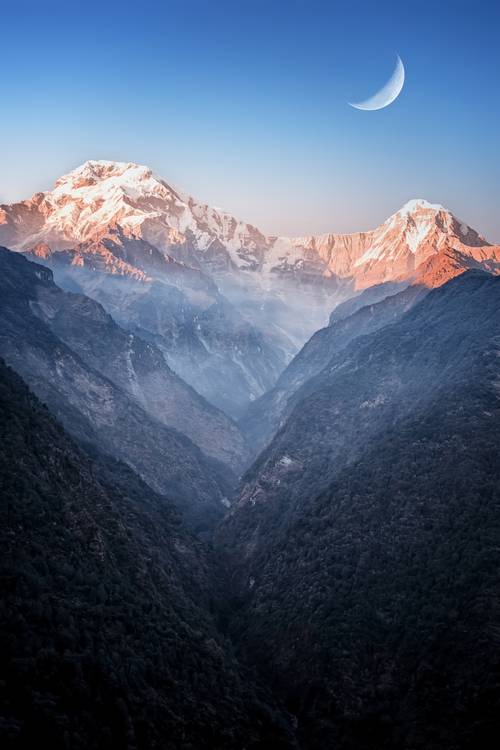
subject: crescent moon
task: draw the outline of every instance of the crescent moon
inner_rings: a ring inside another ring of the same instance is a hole
[[[405,70],[401,58],[397,55],[396,65],[391,77],[388,81],[376,94],[362,102],[356,103],[349,102],[349,105],[360,110],[377,110],[388,106],[398,97],[403,87],[405,79]]]

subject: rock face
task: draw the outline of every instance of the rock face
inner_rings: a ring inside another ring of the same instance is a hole
[[[232,625],[241,647],[271,680],[297,720],[300,746],[309,749],[332,747],[370,749],[374,747],[459,750],[488,745],[498,725],[498,598],[500,445],[500,278],[471,270],[429,293],[393,324],[354,341],[325,368],[297,392],[297,402],[289,418],[244,479],[241,496],[224,523],[220,535],[239,606]]]
[[[374,231],[344,235],[331,234],[291,241],[296,245],[316,254],[324,261],[329,272],[342,278],[351,277],[357,290],[389,281],[413,279],[416,271],[427,259],[445,250],[456,251],[477,261],[491,259],[498,264],[500,260],[500,247],[491,245],[474,230],[459,220],[443,207],[423,200],[412,200]]]
[[[175,189],[147,168],[136,164],[106,161],[89,161],[58,180],[53,191],[35,194],[30,200],[2,208],[3,229],[1,240],[17,249],[27,250],[44,241],[53,249],[62,249],[93,240],[106,233],[110,227],[120,227],[126,236],[138,237],[162,250],[172,248],[174,258],[194,266],[200,258],[196,251],[207,251],[207,265],[215,265],[216,248],[211,248],[217,240],[227,256],[224,264],[244,262],[237,253],[243,248],[249,253],[265,243],[265,238],[257,229],[216,210]]]
[[[157,495],[127,467],[94,451],[89,455],[71,439],[15,373],[0,362],[0,466],[1,470],[0,519],[2,599],[0,621],[3,648],[0,669],[1,720],[0,741],[3,747],[97,748],[107,745],[147,750],[154,747],[176,749],[211,746],[225,750],[271,746],[293,748],[286,720],[263,691],[255,686],[250,675],[236,662],[210,611],[216,588],[207,552],[184,528],[171,501]]]
[[[0,354],[27,382],[73,435],[128,463],[157,492],[166,493],[174,499],[200,531],[208,527],[224,512],[235,478],[230,466],[239,467],[246,459],[246,447],[238,428],[224,415],[206,402],[169,369],[158,349],[119,328],[97,303],[85,297],[64,292],[53,283],[51,270],[28,261],[19,254],[0,249],[1,326],[0,333]]]
[[[157,248],[143,239],[126,236],[121,229],[109,228],[105,234],[99,233],[96,238],[56,252],[44,242],[38,242],[28,253],[40,262],[44,261],[52,263],[61,271],[65,270],[69,274],[80,269],[146,282],[153,278],[168,279],[170,283],[206,294],[208,300],[217,290],[215,284],[199,270],[178,262],[168,254],[160,252]]]

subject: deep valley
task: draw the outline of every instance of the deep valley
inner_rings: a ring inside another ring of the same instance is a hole
[[[57,180],[54,189],[0,207],[0,461],[1,467],[0,740],[4,748],[175,750],[323,750],[470,750],[494,748],[500,726],[500,249],[440,205],[413,199],[373,231],[292,238],[271,236],[172,187],[146,167],[126,162],[89,161]]]

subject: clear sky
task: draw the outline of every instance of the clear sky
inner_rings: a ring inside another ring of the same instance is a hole
[[[41,2],[19,2],[1,4],[2,68],[0,131],[0,202],[13,201],[50,187],[56,177],[91,157],[148,163],[158,174],[211,204],[218,206],[272,233],[290,234],[367,229],[378,224],[410,198],[422,197],[445,205],[491,240],[500,242],[500,2],[451,0],[321,2],[317,1],[205,0]],[[386,109],[373,112],[356,111],[346,103],[370,97],[390,76],[398,52],[406,67],[406,84],[399,98]]]

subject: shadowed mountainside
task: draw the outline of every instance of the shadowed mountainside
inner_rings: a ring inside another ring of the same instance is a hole
[[[173,504],[158,496],[127,467],[94,451],[90,456],[78,447],[16,375],[0,361],[0,463],[1,467],[0,516],[2,600],[0,604],[0,693],[1,699],[0,740],[4,748],[50,747],[54,750],[112,747],[179,750],[198,747],[257,748],[269,741],[276,747],[294,747],[287,724],[270,699],[237,664],[226,641],[219,634],[210,611],[216,588],[205,548],[185,531]]]
[[[385,283],[367,289],[337,306],[330,315],[329,325],[317,331],[302,348],[279,377],[274,387],[251,405],[239,423],[247,436],[255,455],[265,446],[289,416],[298,397],[297,392],[306,381],[318,374],[322,369],[333,362],[333,358],[352,341],[396,322],[403,314],[424,297],[429,289],[438,287],[468,270],[481,270],[497,274],[500,269],[499,263],[493,259],[478,260],[471,256],[445,247],[425,260],[411,276],[412,285],[408,286],[407,281]]]
[[[371,750],[375,747],[456,750],[490,747],[500,728],[497,709],[500,693],[498,649],[500,538],[500,279],[473,270],[432,291],[397,323],[351,344],[336,362],[307,384],[287,423],[247,475],[240,500],[221,528],[220,541],[225,547],[225,566],[232,571],[235,600],[232,628],[241,648],[260,668],[297,718],[301,747]]]
[[[230,447],[242,442],[237,430],[229,420],[203,401],[169,371],[159,354],[139,340],[133,339],[117,327],[98,305],[82,297],[64,294],[53,284],[51,271],[29,262],[20,255],[1,249],[0,254],[0,278],[1,302],[0,355],[22,375],[40,398],[47,402],[54,414],[75,437],[98,446],[102,450],[127,463],[156,491],[171,495],[199,530],[207,529],[221,516],[235,481],[234,475],[228,467],[204,454],[188,437],[161,422],[160,417],[168,418],[168,391],[172,387],[182,409],[177,415],[177,425],[189,428],[189,420],[204,414],[208,421],[199,423],[199,435],[214,426],[212,438],[207,432],[206,440],[216,441],[219,429]],[[149,378],[163,389],[162,401],[148,403],[146,393],[150,386]],[[122,380],[132,372],[133,376],[125,391]],[[87,336],[87,325],[94,330],[96,336]]]

